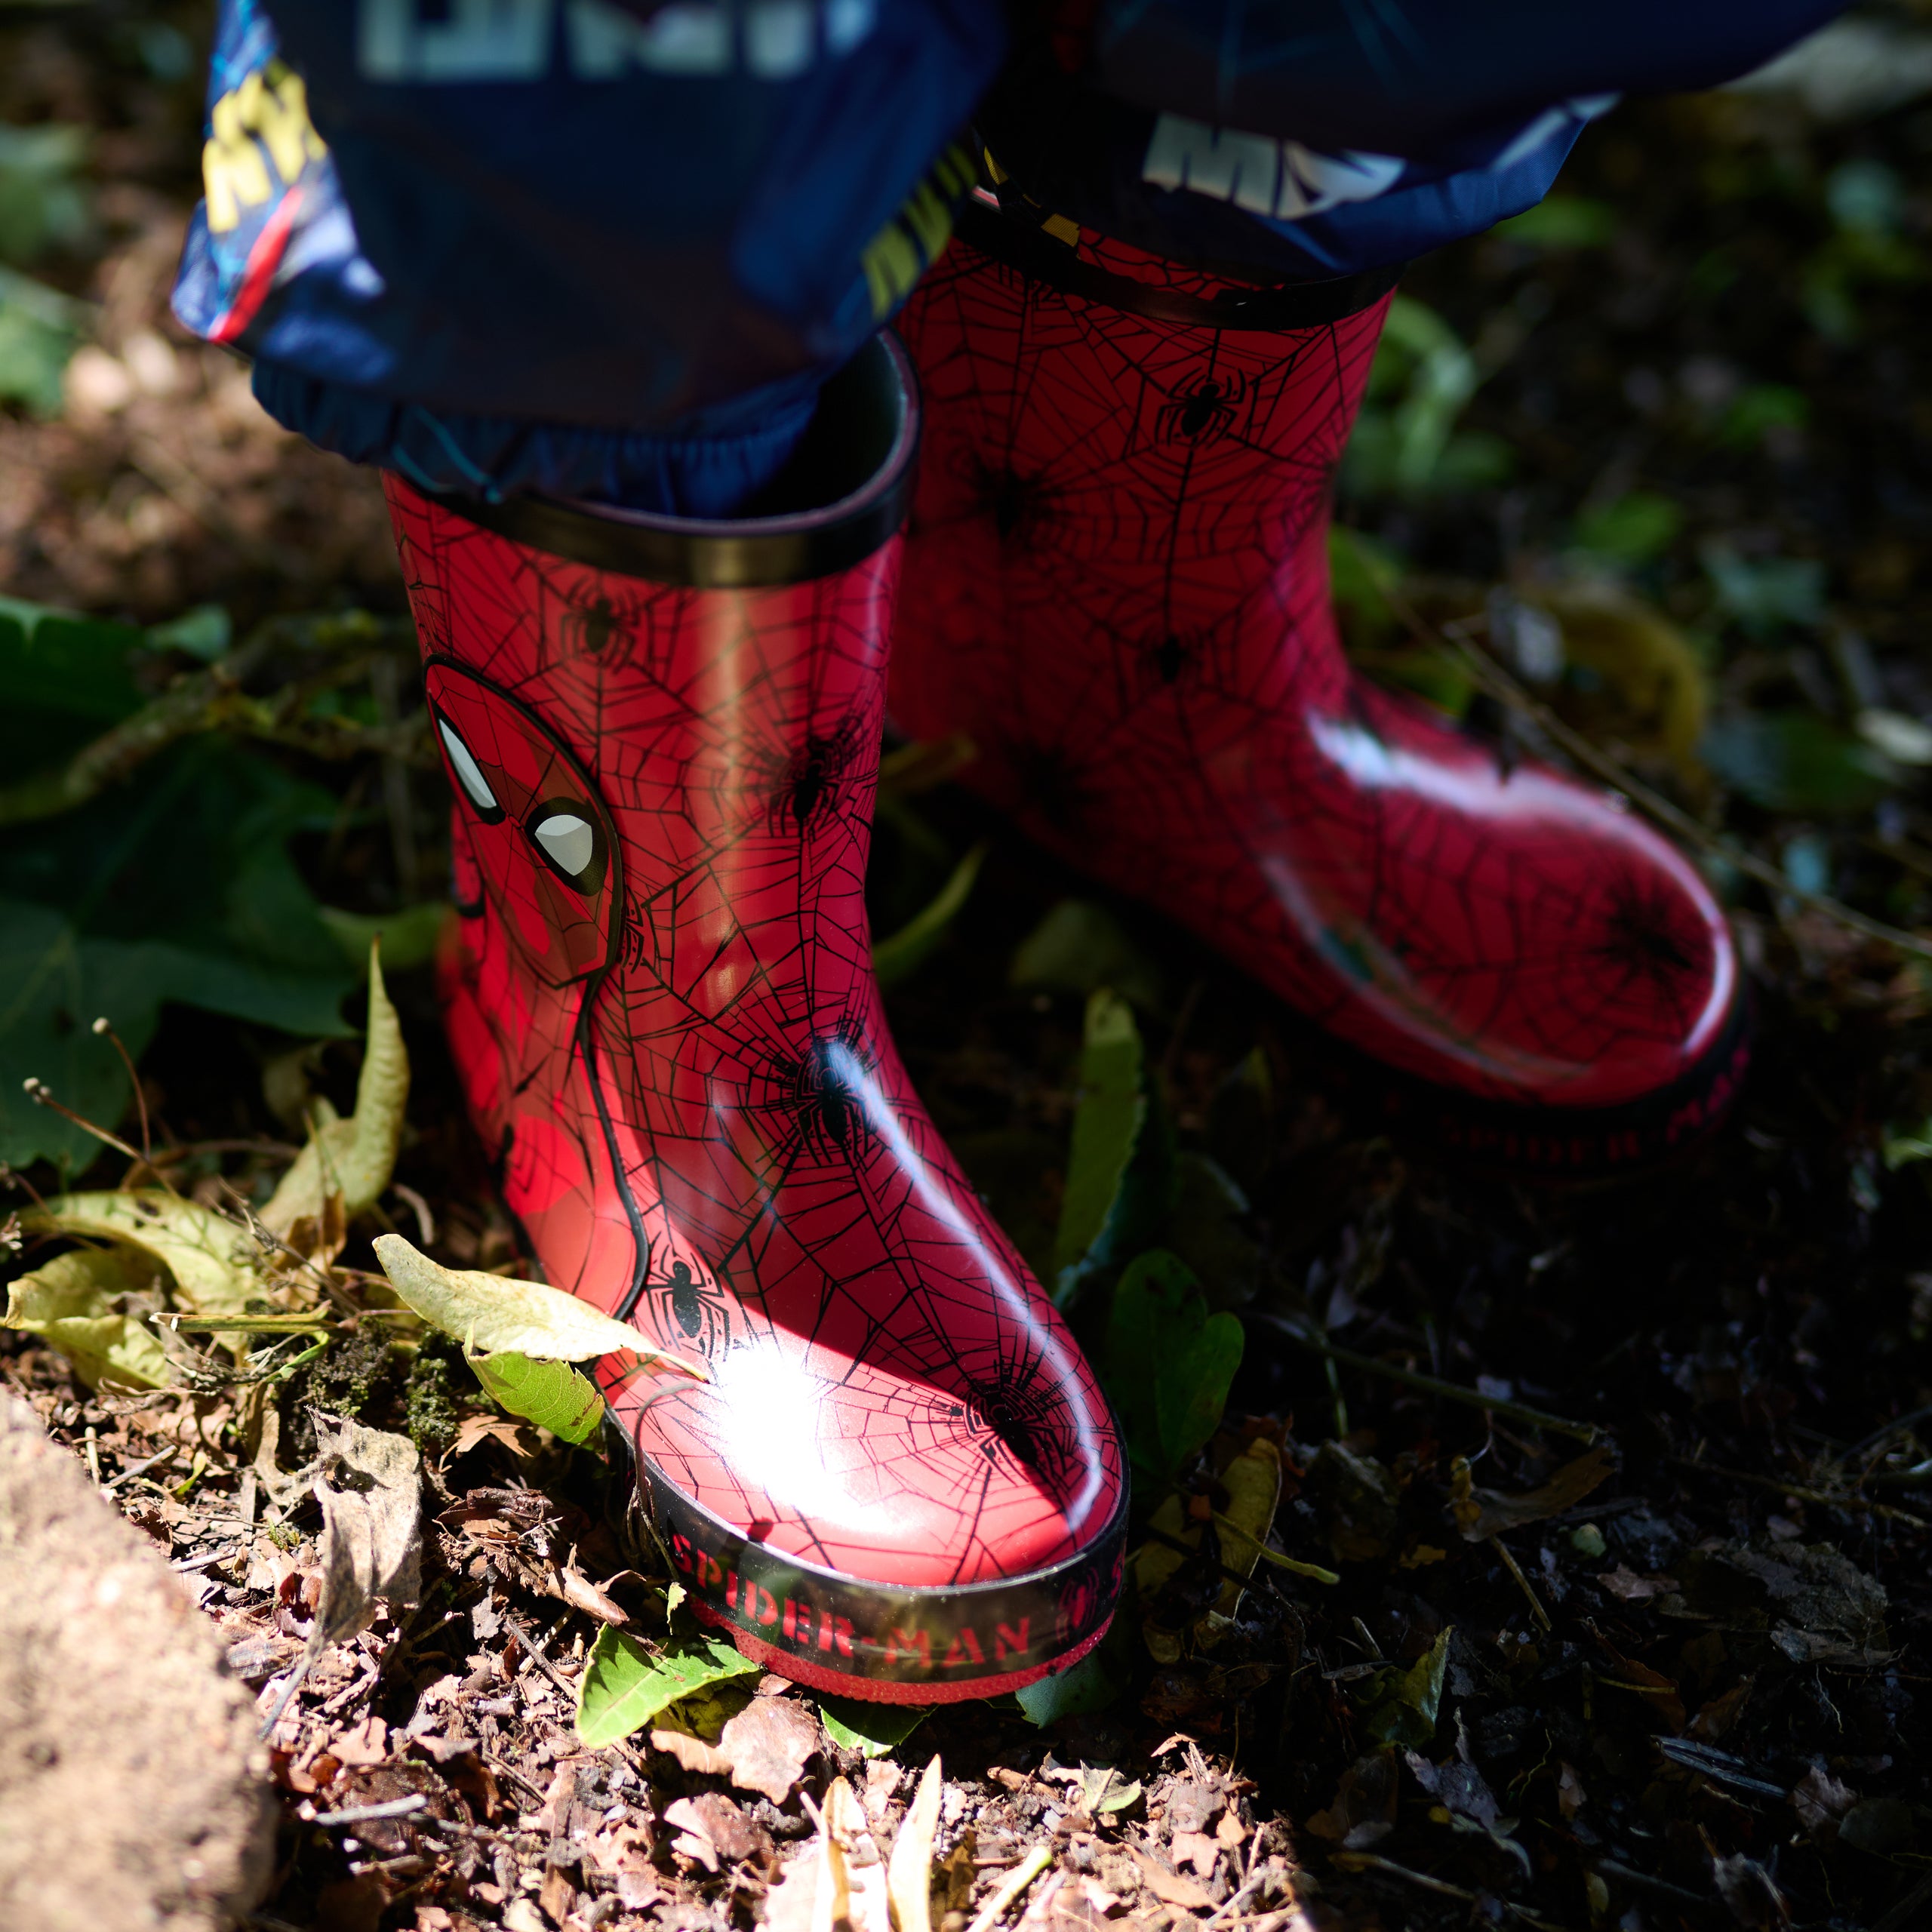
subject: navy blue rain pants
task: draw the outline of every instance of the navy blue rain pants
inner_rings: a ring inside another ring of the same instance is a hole
[[[528,488],[701,517],[725,515],[778,469],[809,417],[820,383],[891,317],[949,234],[952,212],[992,154],[1011,193],[1136,246],[1262,285],[1342,278],[1397,263],[1531,206],[1545,193],[1582,127],[1626,94],[1703,87],[1748,70],[1838,11],[1844,0],[222,0],[209,88],[205,186],[174,299],[185,325],[254,358],[256,394],[273,416],[321,445],[438,489],[497,497]]]

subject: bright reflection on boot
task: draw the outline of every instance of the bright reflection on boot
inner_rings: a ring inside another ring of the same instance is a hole
[[[875,1081],[848,1044],[836,1039],[826,1044],[826,1063],[845,1091],[856,1097],[873,1132],[884,1144],[923,1209],[961,1245],[1009,1312],[1012,1320],[1040,1352],[1051,1387],[1074,1386],[1076,1376],[1067,1338],[1061,1331],[1041,1328],[1034,1318],[1031,1297],[944,1185],[929,1171]],[[1050,1497],[1061,1511],[1070,1534],[1077,1537],[1087,1529],[1106,1492],[1100,1441],[1081,1404],[1067,1404],[1068,1418],[1077,1432],[1078,1464],[1083,1473],[1083,1487],[1072,1498]]]

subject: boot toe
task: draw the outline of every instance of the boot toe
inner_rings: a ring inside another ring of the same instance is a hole
[[[862,1679],[926,1699],[989,1694],[989,1679],[1018,1683],[1066,1661],[1104,1629],[1118,1587],[1126,1491],[1121,1448],[1104,1404],[1071,1345],[1053,1371],[990,1385],[971,1375],[970,1361],[928,1374],[836,1357],[817,1343],[776,1331],[740,1341],[714,1359],[710,1383],[659,1382],[625,1397],[652,1503],[695,1608],[780,1670],[806,1681]]]

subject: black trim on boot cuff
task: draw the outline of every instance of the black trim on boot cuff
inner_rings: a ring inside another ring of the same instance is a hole
[[[1063,293],[1146,318],[1203,328],[1275,333],[1303,330],[1334,323],[1367,309],[1395,287],[1404,264],[1383,267],[1349,277],[1228,291],[1211,300],[1161,288],[1111,272],[1079,257],[1072,248],[1039,228],[997,212],[981,202],[968,201],[955,223],[958,238],[998,262]]]
[[[873,555],[900,529],[909,505],[918,435],[917,390],[910,361],[894,337],[877,336],[826,384],[810,426],[785,469],[734,518],[715,520],[652,515],[610,506],[525,494],[494,503],[466,497],[435,498],[455,514],[497,534],[555,556],[659,583],[697,589],[774,588],[841,573]]]

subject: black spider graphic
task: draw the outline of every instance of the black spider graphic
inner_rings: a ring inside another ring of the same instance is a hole
[[[1176,635],[1170,635],[1147,649],[1147,655],[1163,682],[1171,685],[1178,683],[1185,672],[1194,664],[1197,654],[1194,648]]]
[[[659,1331],[667,1337],[681,1334],[708,1358],[729,1346],[731,1338],[731,1299],[717,1283],[694,1275],[690,1265],[681,1260],[671,1262],[666,1278],[646,1284],[645,1297],[656,1309]]]
[[[1226,377],[1206,377],[1191,389],[1173,396],[1161,408],[1157,417],[1157,433],[1164,440],[1181,439],[1192,444],[1216,441],[1229,431],[1247,394],[1246,379],[1238,375]]]
[[[1008,464],[992,463],[975,454],[970,481],[974,500],[981,514],[989,516],[1002,543],[1022,552],[1033,549],[1044,530],[1058,518],[1058,491],[1042,475],[1023,475]]]
[[[800,1057],[775,1056],[773,1064],[780,1105],[791,1118],[799,1145],[826,1158],[834,1152],[850,1155],[872,1137],[861,1090],[870,1077],[873,1061],[855,1024],[848,1023],[834,1035],[812,1040]]]
[[[1605,896],[1601,923],[1592,948],[1598,958],[1630,978],[1645,983],[1668,1001],[1679,996],[1686,977],[1697,973],[1702,963],[1699,933],[1686,925],[1681,907],[1673,897],[1661,888],[1652,888],[1638,879],[1627,877],[1615,881]]]
[[[623,626],[623,621],[606,596],[600,595],[588,605],[573,605],[566,608],[559,621],[559,634],[564,643],[573,653],[581,651],[595,656],[602,653],[615,633]]]
[[[1014,1358],[984,1374],[967,1374],[961,1400],[945,1405],[947,1418],[961,1425],[989,1462],[1004,1456],[1039,1480],[1056,1499],[1071,1494],[1081,1479],[1078,1446],[1069,1405],[1038,1352],[1023,1344]]]
[[[841,789],[868,737],[858,715],[847,716],[831,734],[808,733],[803,746],[783,764],[771,789],[768,809],[768,821],[773,832],[792,832],[803,838],[824,816],[835,816]]]

